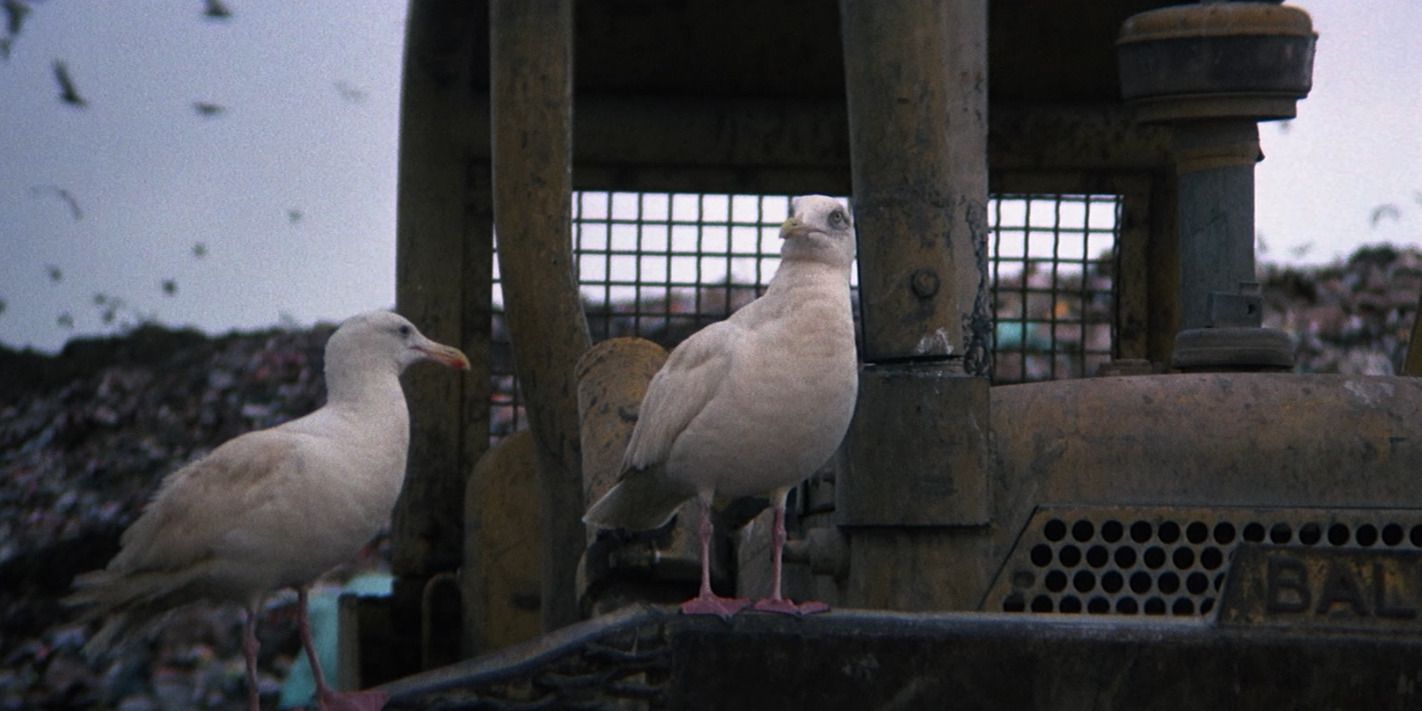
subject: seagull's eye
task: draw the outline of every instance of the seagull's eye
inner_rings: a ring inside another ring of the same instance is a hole
[[[412,331],[411,327],[408,325],[401,325],[398,330],[399,334],[403,337],[408,337],[411,335]]]
[[[830,225],[835,228],[843,228],[847,223],[847,217],[842,210],[836,210],[830,213],[829,219]]]

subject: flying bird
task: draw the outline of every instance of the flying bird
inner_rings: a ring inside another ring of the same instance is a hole
[[[213,20],[225,20],[230,18],[232,14],[228,8],[219,0],[205,0],[205,4],[204,17]]]
[[[161,282],[161,288],[165,296],[174,296],[177,292],[177,285],[175,279],[163,279]]]
[[[53,63],[53,71],[60,88],[60,99],[67,104],[81,108],[87,105],[87,101],[79,95],[65,63],[56,59]]]
[[[55,185],[42,185],[40,186],[32,186],[30,189],[32,195],[37,196],[48,193],[55,195],[65,203],[69,210],[72,217],[75,221],[80,221],[83,217],[83,212],[77,199],[69,190]]]
[[[384,696],[374,692],[341,696],[328,687],[312,643],[306,608],[309,585],[321,574],[350,558],[382,528],[403,485],[409,436],[409,416],[399,377],[407,365],[426,360],[467,371],[470,362],[459,350],[433,342],[397,313],[378,311],[351,317],[329,338],[325,353],[327,404],[311,414],[275,427],[242,435],[167,476],[140,517],[122,534],[120,551],[104,569],[77,576],[68,604],[88,606],[84,620],[106,620],[84,648],[94,658],[157,623],[168,610],[199,601],[240,604],[246,611],[243,642],[250,710],[258,709],[256,622],[264,595],[276,589],[291,586],[298,590],[298,628],[315,676],[318,705],[378,709]]]
[[[364,103],[367,92],[344,81],[338,81],[334,85],[341,97],[347,101],[354,103]]]
[[[14,38],[18,36],[31,9],[27,3],[20,0],[4,0],[3,6],[6,16],[6,36],[0,39],[0,57],[9,58]]]
[[[1394,204],[1387,203],[1376,206],[1370,211],[1370,226],[1375,229],[1385,219],[1389,219],[1396,221],[1401,220],[1401,213],[1398,207]]]
[[[57,265],[47,264],[45,267],[46,273],[51,282],[58,283],[63,280],[63,272]]]
[[[192,247],[191,251],[194,258],[201,259],[205,257],[208,253],[208,249],[205,243],[201,242],[197,242]]]
[[[20,0],[4,0],[3,7],[6,14],[6,30],[8,35],[18,35],[22,28],[25,20],[27,16],[32,10],[27,3]]]
[[[304,215],[303,211],[298,208],[289,208],[286,212],[289,223],[294,225],[298,223],[303,219]]]
[[[209,118],[218,116],[226,110],[223,106],[215,103],[202,101],[194,101],[192,105],[195,111],[201,116]]]
[[[102,293],[96,293],[93,297],[93,303],[99,309],[101,322],[107,325],[112,324],[115,320],[120,310],[126,306],[125,302],[121,299],[117,297],[112,297]]]
[[[858,373],[849,284],[855,237],[849,212],[834,198],[815,195],[796,199],[792,216],[781,226],[782,260],[764,295],[735,312],[729,319],[706,327],[677,346],[648,386],[625,454],[620,481],[587,511],[584,521],[603,528],[654,529],[666,523],[685,500],[696,497],[700,511],[701,581],[699,595],[681,606],[684,613],[732,616],[749,602],[716,596],[710,585],[709,547],[712,530],[710,509],[715,498],[770,494],[774,509],[772,537],[772,587],[770,595],[754,603],[757,610],[801,614],[826,610],[823,602],[797,604],[782,597],[780,581],[786,499],[789,489],[811,475],[831,458],[847,430],[857,397]]]

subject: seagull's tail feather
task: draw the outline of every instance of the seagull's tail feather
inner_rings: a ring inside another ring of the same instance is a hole
[[[105,624],[84,644],[83,653],[92,661],[103,657],[120,648],[161,619],[172,609],[192,600],[188,590],[199,573],[190,569],[177,572],[149,572],[133,574],[118,573],[110,570],[97,570],[75,577],[74,592],[62,601],[66,606],[87,608],[79,618],[84,622],[103,619]]]
[[[668,481],[655,469],[629,471],[624,478],[588,509],[582,521],[603,528],[639,531],[659,528],[672,518],[681,504],[695,495],[694,491],[675,485]]]
[[[156,618],[146,619],[137,619],[132,613],[124,612],[108,616],[100,628],[85,643],[82,649],[84,655],[91,663],[113,655],[137,636],[136,631],[145,628]]]

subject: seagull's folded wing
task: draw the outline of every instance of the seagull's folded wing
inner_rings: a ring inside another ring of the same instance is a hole
[[[691,336],[674,350],[663,367],[652,379],[639,411],[638,419],[624,456],[623,470],[641,469],[665,463],[677,438],[713,398],[728,376],[742,332],[737,324],[723,321],[707,327]]]
[[[713,324],[691,336],[674,350],[663,367],[652,379],[640,408],[638,419],[623,459],[623,470],[619,483],[589,508],[584,520],[597,526],[637,530],[654,529],[666,523],[681,503],[697,493],[682,484],[668,480],[663,467],[677,439],[715,396],[729,375],[742,334],[739,325],[729,322]]]
[[[285,471],[300,461],[300,442],[280,430],[265,430],[247,434],[228,441],[203,458],[190,464],[167,478],[141,517],[122,536],[122,550],[108,567],[113,572],[172,571],[197,564],[212,556],[215,548],[235,529],[242,527],[252,512],[274,493],[275,484]]]

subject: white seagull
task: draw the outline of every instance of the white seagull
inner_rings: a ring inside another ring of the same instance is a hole
[[[858,374],[849,280],[856,239],[849,212],[834,198],[814,194],[793,201],[793,215],[781,226],[781,263],[765,294],[723,321],[704,328],[676,347],[649,385],[624,457],[620,482],[589,509],[583,520],[598,527],[648,530],[665,524],[683,501],[696,496],[700,506],[701,585],[699,595],[681,606],[684,613],[732,616],[748,603],[744,600],[717,597],[711,589],[709,572],[710,508],[715,498],[770,494],[774,507],[771,594],[755,603],[755,609],[796,614],[824,611],[824,603],[796,604],[782,597],[780,584],[786,495],[791,488],[811,475],[831,458],[848,428],[857,396]]]
[[[299,598],[299,631],[316,679],[321,708],[379,708],[384,696],[374,693],[340,695],[328,688],[311,640],[306,604],[309,585],[324,572],[350,559],[377,534],[389,516],[403,484],[409,439],[409,416],[399,377],[406,366],[424,359],[467,371],[470,362],[460,350],[428,340],[405,317],[379,310],[350,318],[330,337],[325,351],[326,405],[312,413],[273,428],[241,435],[167,476],[141,516],[121,536],[121,550],[106,567],[77,577],[68,603],[89,606],[84,619],[105,619],[105,623],[84,647],[94,658],[158,621],[172,608],[200,601],[240,604],[246,611],[243,642],[250,709],[258,709],[256,619],[264,595],[278,588],[295,587]]]

